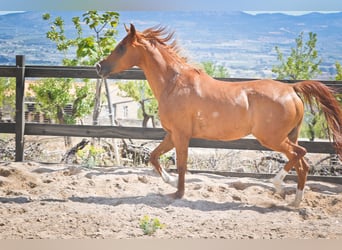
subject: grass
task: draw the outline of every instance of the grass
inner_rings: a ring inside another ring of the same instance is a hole
[[[158,229],[161,229],[165,227],[165,225],[161,223],[159,219],[157,218],[152,218],[147,215],[145,215],[140,221],[140,227],[143,231],[145,235],[151,235],[155,233]]]

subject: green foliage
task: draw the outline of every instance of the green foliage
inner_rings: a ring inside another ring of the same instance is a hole
[[[15,78],[0,78],[0,108],[7,107],[8,107],[13,110],[15,110],[15,103],[16,87],[16,83]]]
[[[299,36],[295,39],[296,47],[291,49],[290,55],[285,59],[284,55],[276,45],[275,49],[277,53],[277,57],[281,64],[272,68],[272,72],[276,73],[278,79],[301,80],[306,80],[314,78],[316,75],[321,73],[319,66],[321,64],[322,60],[318,57],[318,53],[316,49],[317,36],[315,33],[309,32],[309,40],[304,41],[304,34],[302,31]]]
[[[87,83],[83,86],[73,86],[71,79],[60,78],[62,79],[48,78],[46,79],[40,80],[35,83],[30,85],[29,89],[33,91],[35,96],[36,100],[39,104],[37,107],[38,110],[45,113],[48,118],[56,120],[61,124],[75,124],[77,119],[81,118],[85,115],[89,114],[93,105],[93,90],[91,84]],[[72,114],[70,115],[64,113],[64,107],[68,104],[72,104],[73,106]]]
[[[68,92],[71,87],[71,81],[68,79],[57,79],[50,78],[41,80],[36,83],[29,86],[29,89],[33,91],[35,95],[36,100],[39,104],[38,108],[37,106],[38,111],[44,112],[47,117],[51,119],[56,119],[57,121],[58,116],[57,114],[59,110],[64,108],[69,102],[69,97]]]
[[[336,62],[335,65],[336,69],[336,73],[335,80],[338,81],[342,81],[342,67],[340,63],[338,62]],[[341,104],[342,102],[342,94],[340,93],[339,93],[335,95],[337,99]]]
[[[230,77],[229,76],[229,74],[228,69],[221,65],[213,64],[215,63],[208,61],[206,61],[201,63],[204,69],[207,74],[213,77],[226,78]]]
[[[91,113],[92,110],[94,105],[93,98],[94,100],[94,94],[95,90],[94,89],[94,85],[90,83],[86,83],[82,86],[74,86],[75,88],[75,93],[72,97],[73,101],[73,115],[72,119],[79,119]],[[75,121],[72,122],[75,123]]]
[[[153,94],[146,80],[136,80],[135,81],[131,81],[121,82],[118,83],[119,90],[124,92],[123,96],[128,96],[132,98],[136,101],[138,102],[143,99],[149,98],[153,98]]]
[[[335,80],[340,81],[342,81],[342,67],[340,63],[338,62],[335,63],[336,71],[336,75]]]
[[[152,115],[155,117],[158,117],[158,103],[156,99],[154,98],[150,98],[142,100],[145,102],[145,110],[147,114]],[[141,112],[141,110],[139,110],[139,115]]]
[[[82,166],[83,165],[90,168],[99,165],[103,164],[102,163],[101,159],[103,158],[102,155],[106,151],[101,147],[100,147],[92,145],[88,145],[81,150],[77,151],[77,157],[80,158]]]
[[[51,21],[51,16],[48,12],[42,16],[43,20],[50,21],[50,25],[50,29],[46,34],[48,39],[56,43],[57,50],[64,52],[65,56],[63,63],[65,65],[93,65],[102,58],[108,55],[114,47],[116,42],[115,37],[117,34],[116,28],[119,21],[119,13],[111,11],[100,13],[97,11],[87,11],[81,17],[73,17],[72,20],[76,33],[74,38],[67,38],[65,34],[65,22],[60,16]],[[75,57],[71,59],[66,57],[67,53],[71,48],[75,49],[76,53]],[[85,37],[83,37],[85,27],[92,31],[93,35]]]
[[[304,119],[304,123],[303,123],[300,136],[303,137],[311,139],[309,140],[313,142],[315,138],[327,138],[328,134],[328,126],[324,116],[321,112],[315,111],[305,111]]]
[[[156,232],[157,229],[161,229],[165,227],[165,225],[160,222],[158,218],[154,218],[154,219],[151,218],[147,215],[145,215],[140,221],[140,227],[143,231],[145,235],[151,235]]]
[[[63,64],[69,66],[86,65],[90,65],[92,66],[101,59],[109,54],[114,47],[116,42],[115,37],[118,34],[116,28],[119,21],[119,13],[111,11],[103,12],[99,13],[98,11],[87,11],[80,17],[74,17],[71,19],[75,29],[75,33],[74,37],[66,37],[65,30],[65,21],[60,17],[51,20],[51,16],[48,12],[42,16],[43,20],[49,21],[50,29],[46,34],[47,38],[54,42],[58,51],[64,52]],[[86,105],[80,101],[85,99],[87,93],[85,90],[79,89],[76,95],[76,100],[74,103],[74,114],[77,116],[86,113],[85,111],[90,107],[89,103]],[[96,93],[102,88],[97,87],[94,96],[95,100],[93,119],[96,121],[100,110],[98,109],[101,97],[100,93]],[[85,28],[91,31],[92,35],[88,36],[83,36]],[[74,50],[75,54],[69,59],[67,51]],[[98,82],[98,86],[101,86],[102,82]],[[70,122],[75,122],[72,118]]]

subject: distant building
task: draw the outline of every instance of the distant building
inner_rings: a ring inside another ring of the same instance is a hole
[[[118,121],[121,125],[132,125],[137,124],[135,125],[141,126],[141,122],[138,118],[139,104],[130,97],[124,97],[119,95],[119,91],[118,87],[112,80],[109,84],[110,93],[112,101],[114,115],[114,119]],[[109,115],[109,111],[108,107],[107,102],[103,102],[102,109],[100,114],[99,121],[101,125],[110,125]]]

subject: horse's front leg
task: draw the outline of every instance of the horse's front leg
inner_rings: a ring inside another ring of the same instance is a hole
[[[187,170],[187,165],[188,151],[189,141],[190,139],[183,135],[179,134],[173,134],[172,138],[176,149],[176,160],[178,175],[178,180],[177,191],[173,194],[170,195],[174,198],[175,198],[179,199],[183,197],[185,192],[185,174]]]
[[[163,154],[171,150],[174,146],[171,136],[168,132],[164,139],[158,146],[158,147],[153,150],[150,156],[150,161],[152,165],[153,165],[155,169],[160,175],[164,181],[165,182],[175,187],[177,187],[178,183],[177,179],[174,177],[168,174],[161,166],[159,162],[159,157]]]

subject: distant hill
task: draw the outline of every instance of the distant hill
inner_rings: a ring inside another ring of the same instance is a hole
[[[320,78],[327,79],[335,75],[335,61],[342,62],[342,13],[325,14],[313,13],[301,16],[293,16],[281,14],[266,14],[252,15],[241,12],[186,12],[178,11],[156,12],[142,12],[122,11],[120,15],[120,23],[134,23],[138,29],[142,30],[155,25],[165,25],[175,32],[176,37],[185,54],[194,62],[211,61],[224,65],[228,68],[232,77],[272,77],[271,69],[277,62],[274,46],[279,46],[283,52],[288,52],[294,45],[294,40],[301,31],[317,33],[318,39],[317,47],[323,60],[322,69],[323,73]],[[26,12],[0,16],[0,64],[14,64],[15,54],[22,54],[26,55],[27,64],[61,64],[62,55],[56,52],[55,46],[44,36],[49,28],[48,23],[41,18],[43,12]],[[81,16],[83,12],[51,12],[52,17],[61,16],[69,22],[66,29],[70,36],[73,32],[72,26],[70,21],[73,16]],[[120,40],[125,34],[122,24],[118,27]]]

